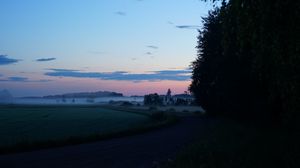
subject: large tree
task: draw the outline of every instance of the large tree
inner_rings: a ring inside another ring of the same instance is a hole
[[[204,18],[204,27],[200,32],[198,44],[198,56],[196,60],[192,65],[193,69],[192,83],[190,89],[196,97],[198,103],[205,107],[209,114],[220,115],[219,114],[242,118],[261,119],[265,121],[271,121],[277,124],[288,123],[297,124],[299,119],[300,109],[300,89],[299,85],[300,47],[300,1],[286,0],[263,1],[251,0],[229,0],[226,4],[224,0],[221,8],[216,8],[209,13],[208,17]]]
[[[203,105],[205,109],[209,110],[210,114],[211,114],[217,111],[219,106],[216,106],[219,100],[216,100],[217,96],[215,96],[216,92],[215,83],[218,81],[221,74],[218,70],[222,61],[222,48],[221,44],[222,36],[220,9],[216,9],[210,12],[207,18],[203,18],[203,30],[199,31],[200,35],[198,37],[198,47],[197,45],[198,52],[198,56],[196,60],[192,64],[193,71],[192,76],[192,83],[190,87],[190,91],[192,91],[195,96],[197,101],[202,105]]]

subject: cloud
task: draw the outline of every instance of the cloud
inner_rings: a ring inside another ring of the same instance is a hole
[[[9,77],[8,80],[11,81],[21,82],[28,81],[28,78],[24,77]]]
[[[74,72],[79,71],[81,70],[67,69],[59,69],[54,68],[50,69],[45,69],[48,70],[59,72]]]
[[[0,81],[5,82],[27,82],[28,80],[28,78],[24,77],[7,77],[9,78],[1,79],[0,80]]]
[[[145,54],[148,55],[152,55],[154,53],[150,52],[146,52]]]
[[[167,69],[174,70],[183,70],[192,71],[192,68],[188,67],[170,67]]]
[[[190,70],[171,70],[153,71],[146,73],[138,73],[140,74],[130,73],[125,71],[105,72],[85,72],[76,70],[60,69],[49,69],[53,72],[49,72],[45,73],[45,75],[55,77],[64,77],[85,78],[90,78],[106,80],[128,81],[136,82],[145,81],[160,81],[164,80],[179,81],[186,81],[190,80],[191,72]]]
[[[0,79],[1,82],[49,82],[52,80],[44,80],[46,79],[38,80],[28,80],[30,79],[26,77],[12,76],[14,77],[9,77],[4,79]]]
[[[41,58],[36,60],[38,62],[44,62],[56,60],[56,58]]]
[[[33,81],[30,82],[52,82],[54,80],[42,79],[41,80]]]
[[[159,47],[153,45],[149,45],[146,47],[153,49],[158,49]]]
[[[13,64],[19,62],[20,60],[9,58],[8,59],[7,55],[0,55],[0,65],[4,65]]]
[[[128,15],[125,13],[127,12],[119,11],[118,11],[114,13],[117,15],[124,16]]]
[[[177,25],[176,28],[183,29],[199,29],[200,27],[201,26],[193,25]]]

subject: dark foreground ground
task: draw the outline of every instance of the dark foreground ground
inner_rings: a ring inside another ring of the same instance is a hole
[[[299,130],[292,128],[280,127],[263,123],[233,120],[228,118],[217,118],[215,119],[207,119],[207,122],[203,122],[205,125],[205,130],[201,129],[199,131],[199,136],[194,143],[191,143],[188,147],[181,151],[179,153],[174,161],[168,168],[270,168],[300,168],[300,134]]]
[[[22,153],[6,155],[0,155],[0,167],[7,168],[54,168],[52,167],[61,168],[59,167],[68,168],[137,168],[142,168],[155,167],[156,163],[164,162],[169,159],[173,159],[178,151],[193,140],[195,136],[200,134],[203,129],[213,121],[196,117],[182,117],[180,121],[176,124],[168,127],[162,128],[138,135],[119,138],[92,143],[44,150]]]

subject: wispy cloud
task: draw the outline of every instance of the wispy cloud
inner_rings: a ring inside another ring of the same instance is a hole
[[[154,53],[150,52],[146,52],[145,54],[148,55],[152,55]]]
[[[36,59],[37,62],[44,62],[56,60],[56,58],[52,58],[54,57],[50,58],[44,58]]]
[[[124,16],[128,15],[125,13],[127,12],[119,11],[118,11],[114,13],[117,15]]]
[[[28,78],[24,77],[8,77],[7,80],[9,81],[22,82],[28,81]]]
[[[146,47],[153,49],[158,49],[160,47],[153,45],[149,45]]]
[[[49,82],[53,80],[47,80],[43,79],[39,80],[30,80],[30,79],[26,77],[12,76],[14,77],[9,77],[4,79],[0,79],[1,82]]]
[[[79,71],[81,70],[69,69],[61,69],[57,68],[54,68],[50,69],[45,69],[48,70],[59,72],[74,72]]]
[[[183,29],[198,29],[201,27],[197,25],[177,25],[176,28]]]
[[[49,69],[53,72],[49,72],[45,73],[45,75],[55,77],[64,77],[85,78],[90,78],[106,80],[130,81],[136,82],[143,81],[160,81],[164,80],[179,81],[186,81],[190,80],[191,71],[189,70],[171,70],[153,71],[145,73],[141,73],[137,74],[124,71],[106,72],[85,72],[76,70],[62,69]]]
[[[13,64],[19,62],[20,60],[9,58],[8,59],[7,55],[0,55],[0,65],[4,65]]]

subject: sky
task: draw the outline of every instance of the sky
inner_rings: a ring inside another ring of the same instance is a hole
[[[19,97],[26,96],[39,96],[72,92],[95,91],[111,91],[120,92],[126,95],[142,95],[150,93],[157,93],[164,94],[169,87],[175,93],[182,93],[186,91],[191,81],[191,71],[188,67],[198,54],[196,50],[198,31],[202,26],[201,17],[206,17],[213,4],[196,0],[0,0],[0,89],[8,89],[13,96]]]

